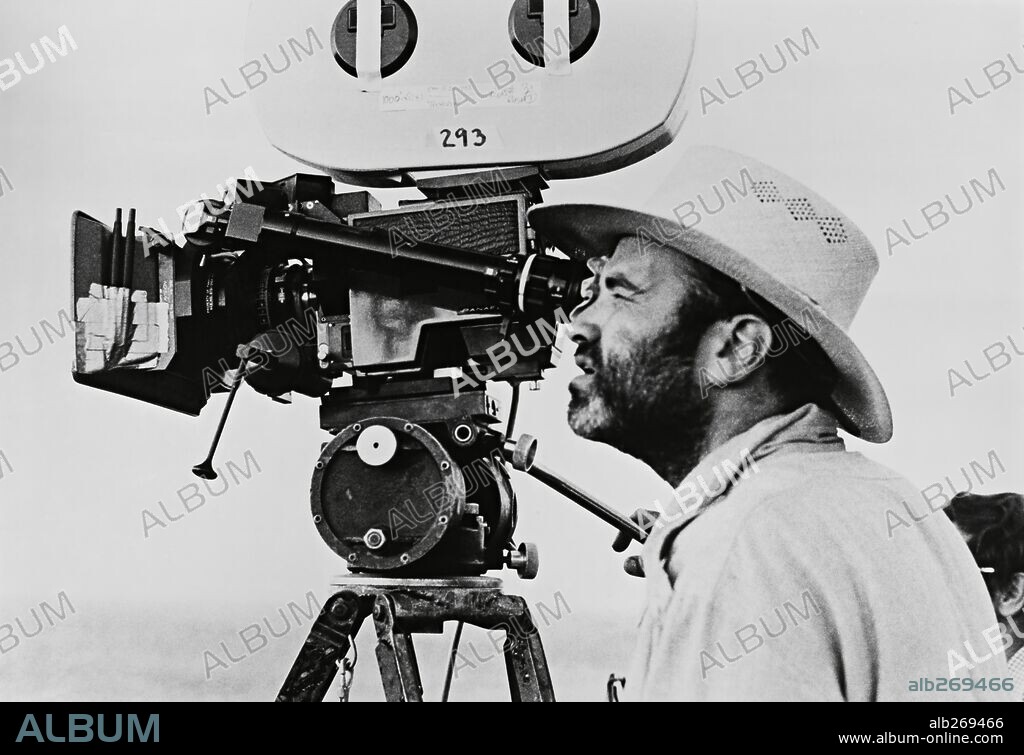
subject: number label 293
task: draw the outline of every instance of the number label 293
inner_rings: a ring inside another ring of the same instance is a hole
[[[441,138],[441,146],[446,149],[481,148],[487,143],[488,138],[482,129],[476,128],[469,129],[460,127],[461,128],[453,129],[446,128],[440,129],[439,135]]]

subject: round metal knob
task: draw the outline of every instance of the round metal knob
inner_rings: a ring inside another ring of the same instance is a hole
[[[388,428],[381,425],[373,425],[364,429],[360,434],[356,442],[356,450],[361,461],[370,466],[382,466],[393,458],[397,450],[397,439],[394,433]]]
[[[507,559],[508,566],[517,572],[522,579],[533,579],[539,574],[539,551],[535,543],[523,542],[519,547],[517,551],[509,553]]]
[[[526,472],[531,469],[534,463],[537,451],[538,443],[537,439],[530,435],[524,434],[515,441],[506,440],[504,446],[505,454],[515,470]]]

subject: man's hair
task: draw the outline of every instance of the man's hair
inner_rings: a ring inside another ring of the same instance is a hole
[[[986,495],[958,493],[944,510],[963,533],[979,567],[992,569],[992,573],[982,572],[990,591],[1008,589],[1015,573],[1024,572],[1024,496],[1013,493]]]
[[[722,273],[694,258],[687,255],[686,260],[692,271],[691,289],[683,306],[691,318],[697,316],[705,326],[743,314],[752,314],[762,318],[772,330],[773,338],[765,364],[772,384],[787,402],[795,406],[813,402],[826,409],[834,410],[831,395],[837,385],[838,373],[832,362],[808,330],[793,318],[783,313],[763,298]]]

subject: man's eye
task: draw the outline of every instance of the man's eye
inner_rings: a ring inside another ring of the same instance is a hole
[[[634,291],[621,285],[616,285],[614,283],[605,287],[611,298],[619,300],[631,301],[634,297]]]

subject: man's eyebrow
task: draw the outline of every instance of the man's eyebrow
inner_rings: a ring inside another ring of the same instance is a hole
[[[604,269],[602,277],[605,287],[615,284],[615,286],[627,289],[634,293],[638,293],[644,290],[644,287],[638,284],[629,277],[623,272],[616,270],[609,271]]]

